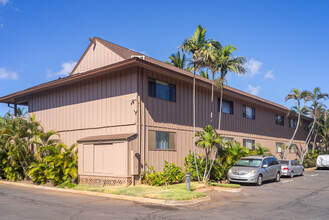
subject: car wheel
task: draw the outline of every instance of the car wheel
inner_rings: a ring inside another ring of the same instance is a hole
[[[290,178],[293,178],[294,176],[294,172],[292,171],[290,175]]]
[[[280,172],[277,172],[275,180],[275,182],[280,182]]]
[[[262,175],[259,175],[257,179],[257,183],[256,184],[257,186],[261,186],[263,181],[263,179]]]

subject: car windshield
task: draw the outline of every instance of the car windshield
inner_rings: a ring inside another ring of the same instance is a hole
[[[261,163],[262,160],[260,159],[240,159],[235,166],[250,167],[259,167]]]
[[[280,163],[285,165],[289,165],[289,161],[280,160]]]

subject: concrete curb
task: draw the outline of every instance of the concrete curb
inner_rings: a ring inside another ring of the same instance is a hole
[[[311,167],[313,168],[304,168],[305,173],[306,172],[314,170],[316,170],[316,167]]]
[[[174,206],[180,206],[191,205],[207,201],[209,201],[211,198],[208,196],[201,198],[191,200],[181,201],[176,201],[159,199],[147,198],[138,197],[122,195],[111,194],[99,192],[83,191],[79,190],[67,189],[52,187],[22,183],[5,181],[4,180],[0,180],[0,184],[12,185],[24,187],[29,188],[43,189],[48,190],[63,192],[85,195],[103,197],[116,199],[125,200],[144,203],[148,203],[161,205]]]
[[[213,188],[217,191],[228,192],[237,193],[242,191],[242,188],[229,188],[219,187],[215,187]]]

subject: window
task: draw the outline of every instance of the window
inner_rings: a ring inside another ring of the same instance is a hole
[[[262,166],[267,165],[268,167],[268,159],[264,159],[262,165]]]
[[[255,150],[255,141],[254,140],[244,139],[243,140],[243,146],[244,146],[252,150]]]
[[[152,150],[175,150],[176,148],[175,139],[176,133],[171,132],[155,131],[150,130],[148,136],[148,141],[149,149]]]
[[[295,119],[291,119],[290,117],[289,122],[289,127],[292,128],[296,128],[297,126],[297,121]]]
[[[233,102],[231,101],[226,100],[222,100],[222,112],[228,114],[233,114]],[[218,99],[218,113],[220,110],[220,99]]]
[[[152,97],[153,97],[170,101],[176,102],[176,86],[174,85],[169,84],[165,82],[149,78],[148,81],[148,95]]]
[[[291,144],[289,151],[289,153],[295,153],[297,146],[296,144]]]
[[[223,141],[225,144],[232,143],[234,142],[234,139],[230,137],[225,137],[224,136]]]
[[[254,108],[247,106],[243,105],[243,117],[251,119],[255,119],[255,108]]]
[[[268,161],[268,166],[272,166],[275,165],[275,162],[273,158],[269,158],[267,159]]]
[[[276,152],[279,153],[283,153],[283,148],[284,144],[282,143],[276,143]]]
[[[276,113],[275,120],[275,124],[278,125],[284,126],[284,116],[281,115],[277,115]]]

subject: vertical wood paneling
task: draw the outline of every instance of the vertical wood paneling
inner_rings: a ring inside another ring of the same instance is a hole
[[[79,73],[98,68],[104,66],[112,64],[123,60],[121,57],[100,43],[97,43],[96,47],[94,48],[93,44],[90,48],[88,48],[86,53],[83,59],[81,60],[73,74]]]

